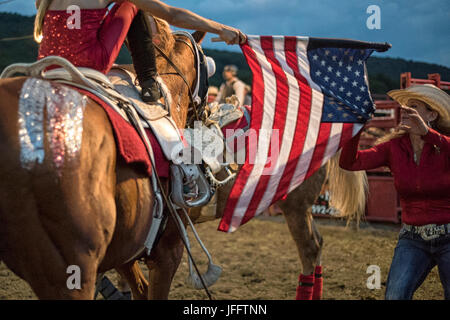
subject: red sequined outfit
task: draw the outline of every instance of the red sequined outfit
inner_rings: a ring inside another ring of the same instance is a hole
[[[64,11],[55,11],[49,10],[46,14],[43,26],[43,39],[40,45],[38,59],[41,59],[47,56],[54,55],[66,58],[76,66],[92,68],[106,74],[112,66],[120,51],[122,45],[127,35],[130,26],[138,10],[134,5],[129,2],[124,2],[119,5],[115,4],[113,8],[108,12],[108,8],[102,9],[82,9],[80,29],[70,29],[67,25],[67,20],[73,15]]]

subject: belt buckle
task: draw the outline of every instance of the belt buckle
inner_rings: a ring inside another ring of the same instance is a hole
[[[420,227],[420,236],[421,236],[423,240],[427,241],[435,239],[440,237],[440,235],[445,234],[445,228],[444,226],[428,225],[430,226],[426,226]]]

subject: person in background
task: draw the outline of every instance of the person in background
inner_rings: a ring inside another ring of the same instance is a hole
[[[245,98],[245,85],[237,76],[238,72],[238,68],[233,65],[228,65],[224,67],[223,73],[223,77],[225,81],[220,87],[218,97],[217,95],[216,101],[220,103],[225,103],[226,99],[234,95],[238,98],[239,102],[239,107],[243,105]]]
[[[433,85],[417,85],[406,89],[389,91],[388,95],[401,104],[401,121],[398,131],[384,138],[384,142],[368,150],[358,151],[359,134],[350,140],[343,148],[340,159],[340,166],[347,170],[368,170],[383,166],[389,167],[394,177],[395,186],[401,201],[403,224],[395,250],[387,281],[385,298],[389,300],[412,299],[414,292],[418,289],[432,269],[437,265],[441,281],[444,289],[445,299],[450,299],[450,136],[450,96]]]
[[[214,102],[216,100],[218,93],[218,88],[215,86],[210,86],[208,90],[208,97],[207,102],[208,104]]]
[[[252,102],[252,90],[251,86],[246,84],[245,87],[245,96],[244,100],[243,105],[251,106]]]

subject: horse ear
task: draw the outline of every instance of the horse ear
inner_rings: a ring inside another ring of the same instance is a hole
[[[192,34],[192,35],[195,40],[198,44],[201,44],[204,39],[206,35],[206,32],[196,31]]]

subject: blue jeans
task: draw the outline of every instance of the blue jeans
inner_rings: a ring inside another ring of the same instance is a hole
[[[414,293],[420,286],[433,268],[437,265],[441,282],[444,289],[445,300],[450,300],[450,234],[442,235],[436,239],[425,241],[418,235],[402,228],[399,235],[399,240],[397,244],[388,277],[385,298],[387,300],[408,300],[412,299]]]

